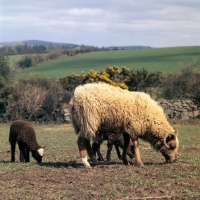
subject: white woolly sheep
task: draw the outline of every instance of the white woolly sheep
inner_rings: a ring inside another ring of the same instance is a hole
[[[9,140],[11,147],[11,162],[15,162],[15,152],[16,142],[17,142],[19,147],[20,153],[20,162],[30,162],[30,158],[29,155],[30,151],[31,151],[33,158],[39,163],[43,162],[42,161],[42,157],[44,156],[44,148],[46,147],[42,147],[37,143],[35,130],[34,129],[28,122],[20,120],[17,120],[13,122],[10,127]]]
[[[177,158],[178,146],[179,142],[177,137],[178,135],[177,131],[172,128],[168,122],[162,109],[149,95],[142,92],[132,92],[103,83],[92,83],[79,86],[75,89],[74,94],[70,101],[70,112],[73,126],[76,134],[79,134],[77,142],[78,143],[79,151],[82,161],[86,167],[91,167],[87,160],[87,152],[92,162],[97,163],[90,144],[90,139],[97,137],[98,133],[104,132],[113,133],[123,132],[124,136],[124,147],[122,157],[124,164],[128,164],[126,157],[127,149],[130,137],[134,143],[135,159],[137,164],[143,167],[143,163],[140,157],[138,138],[148,141],[154,149],[161,152],[165,158],[167,162],[174,162]]]
[[[110,162],[111,160],[111,153],[113,145],[114,145],[119,159],[122,159],[121,153],[120,152],[119,147],[123,149],[124,143],[124,138],[122,133],[120,134],[111,134],[103,133],[101,137],[97,139],[93,140],[92,147],[94,154],[96,158],[96,153],[98,156],[98,161],[104,161],[103,157],[100,150],[100,147],[104,140],[107,140],[107,148],[108,146],[106,157],[107,161]],[[134,146],[131,139],[130,140],[129,145],[127,150],[127,154],[132,160],[134,157]]]

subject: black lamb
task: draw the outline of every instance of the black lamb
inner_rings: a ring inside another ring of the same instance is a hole
[[[10,127],[9,140],[11,147],[11,162],[15,162],[15,151],[16,143],[17,141],[20,152],[20,162],[30,162],[30,158],[29,155],[30,151],[31,151],[33,158],[39,163],[41,163],[44,155],[44,148],[46,147],[42,147],[37,143],[35,130],[34,129],[28,122],[20,120],[17,120],[13,122]]]
[[[119,148],[119,147],[123,149],[124,143],[124,139],[123,134],[109,134],[103,133],[100,138],[95,138],[92,144],[92,147],[95,157],[97,152],[98,158],[99,156],[98,161],[104,161],[103,157],[100,151],[100,145],[104,142],[102,141],[107,140],[107,144],[108,148],[106,158],[109,163],[111,160],[111,153],[113,145],[114,145],[119,159],[121,160],[121,154]],[[134,152],[134,146],[131,140],[130,139],[129,145],[127,150],[127,154],[131,159],[134,158],[135,153]]]

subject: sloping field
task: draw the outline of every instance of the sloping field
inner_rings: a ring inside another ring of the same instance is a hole
[[[103,51],[87,53],[80,55],[72,57],[66,57],[62,58],[52,61],[44,63],[36,67],[29,68],[18,73],[19,77],[32,73],[33,74],[39,74],[43,76],[55,78],[59,78],[68,75],[72,75],[73,72],[78,73],[78,74],[82,72],[86,73],[90,70],[100,71],[107,68],[109,65],[113,66],[115,65],[119,67],[125,66],[131,69],[140,69],[144,68],[151,72],[158,72],[156,71],[165,72],[174,72],[179,70],[181,66],[189,63],[195,59],[199,59],[200,55],[200,46],[192,47],[181,47],[161,48],[157,48],[137,50],[127,50],[107,51]],[[200,70],[200,63],[197,68]]]

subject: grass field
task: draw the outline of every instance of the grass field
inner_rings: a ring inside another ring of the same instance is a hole
[[[21,57],[27,56],[25,54],[23,55],[13,55],[9,56],[9,63],[11,68],[14,69],[15,65],[15,63],[19,61],[21,59],[23,58]]]
[[[112,151],[112,162],[108,163],[104,162],[90,168],[84,168],[82,163],[81,163],[76,142],[77,138],[71,126],[72,125],[33,125],[37,133],[37,138],[40,145],[46,145],[45,155],[42,164],[38,165],[32,158],[30,163],[19,163],[19,151],[17,150],[17,163],[10,163],[10,152],[7,152],[10,148],[8,141],[9,124],[1,124],[0,141],[0,195],[2,199],[44,199],[48,200],[53,199],[69,199],[78,200],[93,199],[119,199],[196,199],[200,199],[200,158],[199,154],[200,146],[200,125],[174,125],[179,132],[179,137],[180,145],[178,162],[171,164],[165,164],[162,155],[151,148],[148,143],[141,141],[140,151],[145,167],[141,168],[136,166],[133,159],[130,166],[124,166],[120,160],[118,160],[115,150]],[[106,143],[104,143],[101,148],[104,157],[107,150]]]
[[[16,67],[16,63],[19,61],[23,58],[27,56],[30,57],[28,56],[33,56],[33,57],[37,55],[39,55],[37,54],[21,54],[19,55],[12,55],[8,56],[9,58],[9,64],[12,69],[14,69]],[[47,54],[39,54],[40,55],[40,56],[45,55]]]
[[[21,77],[27,74],[39,74],[46,77],[58,78],[63,77],[67,75],[72,75],[73,72],[80,74],[82,71],[86,73],[90,70],[95,70],[100,72],[101,70],[106,69],[109,65],[113,66],[115,65],[119,67],[125,66],[131,69],[140,69],[144,68],[151,72],[174,72],[179,70],[181,66],[189,63],[195,59],[200,59],[200,46],[194,46],[192,47],[182,47],[162,48],[158,48],[135,50],[129,50],[107,51],[93,52],[71,57],[65,57],[52,61],[40,64],[36,67],[32,67],[19,72],[17,76]],[[200,64],[196,67],[200,70]]]

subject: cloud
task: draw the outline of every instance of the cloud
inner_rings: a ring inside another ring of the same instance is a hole
[[[87,16],[91,17],[94,16],[99,15],[100,12],[101,14],[101,9],[96,9],[86,8],[76,9],[78,8],[75,8],[67,10],[67,14],[75,16]]]
[[[196,0],[170,0],[166,1],[154,0],[145,1],[127,0],[122,1],[120,0],[97,0],[93,1],[87,0],[82,0],[34,1],[27,0],[11,1],[0,0],[0,37],[2,41],[9,41],[28,39],[50,39],[54,41],[65,42],[72,42],[84,44],[93,44],[98,46],[121,45],[134,45],[137,40],[137,44],[153,46],[168,46],[191,45],[195,44],[200,45],[200,40],[198,36],[200,29],[199,23],[200,19],[200,2]]]

